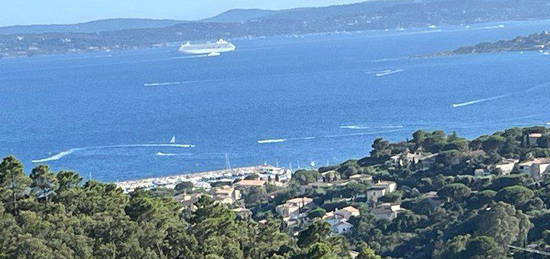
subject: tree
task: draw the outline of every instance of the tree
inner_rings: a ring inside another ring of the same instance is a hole
[[[298,237],[298,241],[297,243],[299,247],[306,248],[312,245],[312,244],[324,241],[329,235],[331,231],[331,227],[329,223],[322,221],[317,221],[312,224],[305,230],[299,233]]]
[[[516,185],[514,186],[510,186],[505,188],[498,191],[495,197],[497,201],[502,201],[518,206],[524,203],[530,199],[534,197],[534,192],[527,188],[522,186]]]
[[[378,139],[375,139],[372,145],[371,157],[378,159],[380,158],[389,157],[390,154],[391,156],[391,150],[389,149],[390,145],[389,141],[385,140],[381,138],[376,138]]]
[[[30,175],[32,182],[30,185],[32,191],[39,199],[44,198],[47,204],[49,196],[51,196],[57,188],[57,184],[58,180],[54,174],[50,170],[48,166],[43,165],[39,165],[39,166],[33,169]]]
[[[497,177],[492,183],[490,187],[491,189],[496,191],[500,190],[509,186],[520,185],[523,183],[523,175],[515,174],[517,175],[509,175]]]
[[[21,198],[24,197],[25,193],[27,190],[31,181],[23,172],[23,164],[11,155],[3,160],[0,164],[0,193],[2,200],[6,203],[7,207],[11,212],[12,214],[17,215],[18,213],[18,203]]]
[[[318,242],[316,243],[315,243],[308,249],[307,258],[316,259],[336,259],[337,257],[332,251],[331,246],[323,242]]]
[[[514,242],[519,241],[520,243],[526,240],[527,234],[532,225],[526,215],[524,215],[521,211],[517,211],[512,205],[501,202],[497,202],[486,209],[481,211],[479,215],[476,217],[477,229],[476,233],[479,235],[492,237],[500,247],[505,248]]]
[[[358,196],[362,194],[366,194],[366,193],[368,189],[368,185],[363,184],[355,182],[350,182],[344,186],[342,190],[342,194],[346,197],[352,197],[354,201],[357,197]]]
[[[446,185],[438,191],[438,195],[441,197],[447,198],[452,200],[459,201],[470,196],[471,192],[471,189],[465,185],[460,183],[453,183],[455,184],[450,184]]]
[[[314,170],[299,170],[294,173],[294,174],[291,181],[299,184],[300,185],[306,185],[312,183],[317,182],[321,177],[320,173]]]
[[[56,175],[58,186],[57,192],[61,192],[80,186],[80,185],[82,181],[82,177],[77,173],[72,171],[61,171]]]
[[[356,258],[357,259],[380,259],[382,258],[378,255],[376,255],[375,251],[369,247],[367,246],[363,246],[360,252]]]
[[[464,257],[462,258],[481,259],[495,259],[504,258],[506,254],[506,250],[499,246],[492,237],[484,236],[479,236],[470,239],[467,244],[464,252],[462,253]]]
[[[495,151],[501,148],[505,142],[507,140],[503,137],[498,135],[493,135],[484,141],[482,145],[484,150],[489,151]]]
[[[326,210],[322,208],[317,208],[310,211],[307,216],[310,219],[321,218],[326,214]]]

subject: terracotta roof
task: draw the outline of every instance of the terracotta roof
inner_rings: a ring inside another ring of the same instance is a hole
[[[242,180],[236,183],[236,184],[240,186],[261,186],[265,185],[266,181],[260,180]]]
[[[303,202],[305,203],[309,203],[313,201],[313,199],[305,197],[297,197],[299,198],[294,198],[286,201],[286,203],[299,203]]]
[[[527,162],[520,163],[520,165],[525,166],[530,166],[534,164],[549,164],[550,162],[550,158],[536,158],[536,159],[529,161],[525,161]]]
[[[347,206],[349,207],[346,207],[340,210],[343,210],[347,211],[351,213],[359,213],[359,210],[356,208],[351,206]]]

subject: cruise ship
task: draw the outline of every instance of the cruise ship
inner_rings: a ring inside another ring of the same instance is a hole
[[[189,42],[181,45],[178,51],[182,53],[189,54],[201,54],[218,55],[223,52],[230,52],[236,49],[235,45],[227,41],[221,39],[214,43],[210,42],[199,44],[192,44]]]

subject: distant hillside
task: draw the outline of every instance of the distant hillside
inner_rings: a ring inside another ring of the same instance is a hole
[[[467,46],[461,47],[455,50],[442,52],[437,55],[442,56],[447,56],[468,54],[485,53],[507,52],[512,51],[539,51],[547,53],[550,48],[550,32],[541,32],[543,33],[538,33],[527,36],[521,36],[511,40],[502,40],[494,42],[488,42],[480,43],[476,45],[472,46]]]
[[[160,28],[175,25],[184,21],[172,20],[139,19],[107,19],[105,20],[100,20],[83,23],[63,25],[54,24],[52,25],[32,25],[14,26],[0,27],[0,34],[27,34],[55,32],[60,33],[95,33],[105,31],[110,31],[132,29]]]
[[[148,28],[117,30],[107,30],[100,33],[62,33],[0,35],[0,57],[8,57],[110,50],[158,46],[171,42],[179,42],[191,40],[208,40],[220,38],[248,37],[350,31],[404,28],[411,27],[427,27],[432,25],[466,24],[533,19],[550,19],[550,1],[544,0],[381,0],[353,4],[314,8],[302,8],[278,11],[269,14],[261,10],[237,10],[223,14],[213,20],[179,23],[164,28]]]
[[[257,9],[233,9],[220,14],[213,17],[202,20],[202,21],[207,22],[233,23],[239,23],[249,21],[249,20],[263,17],[277,13],[278,11],[267,10]]]

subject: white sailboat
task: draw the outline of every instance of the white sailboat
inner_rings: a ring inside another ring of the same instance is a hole
[[[170,141],[171,144],[175,144],[176,142],[176,138],[177,137],[173,136]]]

